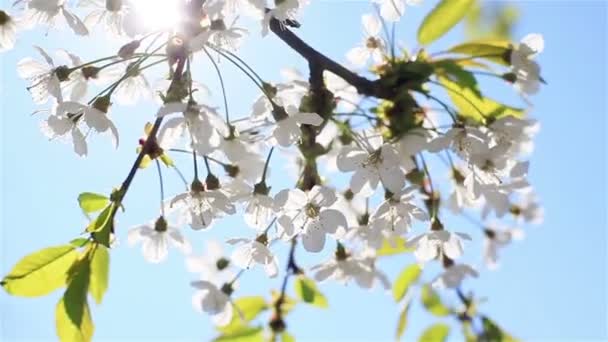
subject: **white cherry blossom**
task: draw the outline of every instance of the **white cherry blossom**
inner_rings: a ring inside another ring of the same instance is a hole
[[[345,172],[355,171],[350,181],[350,188],[353,192],[365,196],[372,195],[380,182],[388,190],[392,192],[399,192],[405,183],[405,177],[399,166],[399,158],[397,150],[391,145],[382,143],[382,136],[368,132],[364,132],[358,140],[358,146],[344,146],[337,157],[337,165],[340,171]]]
[[[247,269],[257,264],[263,266],[266,273],[271,279],[278,275],[278,259],[270,250],[267,246],[269,242],[265,233],[254,240],[243,238],[237,238],[228,240],[227,243],[234,245],[238,245],[233,252],[231,256],[231,261],[237,266],[243,269]]]
[[[226,284],[220,287],[209,281],[200,280],[191,282],[191,286],[195,288],[197,292],[193,295],[192,302],[193,306],[198,312],[211,314],[213,323],[218,326],[224,326],[231,322],[233,314],[233,306],[230,299],[230,295],[232,291],[232,285]]]
[[[156,220],[144,225],[137,226],[129,230],[128,237],[128,243],[132,246],[138,243],[142,243],[142,252],[145,259],[152,263],[158,263],[164,261],[168,254],[169,246],[172,246],[187,254],[191,252],[191,245],[182,235],[178,228],[169,225],[165,218],[161,216]]]
[[[439,258],[442,254],[453,260],[458,259],[463,253],[462,239],[471,240],[469,235],[462,233],[452,233],[444,229],[440,230],[433,230],[419,235],[407,241],[407,245],[410,247],[415,247],[414,255],[420,264]]]
[[[12,49],[16,41],[17,25],[15,18],[14,18],[6,12],[0,9],[0,52],[6,51]]]
[[[284,213],[277,221],[283,239],[289,239],[297,235],[301,237],[304,248],[308,251],[316,253],[321,251],[325,245],[326,237],[327,234],[335,234],[340,227],[346,228],[347,223],[343,214],[337,210],[328,208],[335,203],[336,199],[334,191],[326,187],[315,185],[308,193],[298,189],[280,191],[275,197],[275,206],[278,211],[283,211]]]
[[[476,278],[480,275],[474,268],[466,264],[455,264],[448,267],[438,276],[435,279],[432,283],[432,286],[437,289],[455,289],[459,287],[465,278],[470,277]]]
[[[351,49],[347,54],[348,61],[357,67],[362,67],[366,65],[370,58],[371,58],[374,64],[380,64],[383,60],[384,53],[386,48],[385,43],[381,37],[382,24],[378,18],[371,14],[365,14],[362,16],[362,20],[364,35],[363,42],[359,45]]]

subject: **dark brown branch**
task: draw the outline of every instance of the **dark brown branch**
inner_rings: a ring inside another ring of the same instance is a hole
[[[331,72],[337,75],[356,88],[360,94],[375,97],[384,98],[382,88],[377,81],[373,81],[359,75],[351,71],[313,48],[297,36],[276,18],[272,18],[269,24],[270,30],[278,37],[288,45],[309,62],[309,64],[314,64],[318,65],[321,71],[326,70]]]

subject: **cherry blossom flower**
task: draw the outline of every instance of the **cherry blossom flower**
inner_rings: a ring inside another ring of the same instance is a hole
[[[415,198],[414,193],[418,189],[412,186],[393,194],[381,203],[371,216],[370,221],[369,228],[373,230],[378,230],[385,236],[396,236],[403,235],[409,232],[413,219],[421,221],[425,221],[429,220],[428,215],[414,203]]]
[[[224,326],[231,322],[233,314],[233,306],[230,299],[230,296],[233,290],[231,285],[227,283],[218,288],[219,287],[209,281],[200,280],[191,282],[191,286],[197,290],[193,296],[192,300],[193,306],[198,312],[210,314],[215,325],[220,326]]]
[[[98,98],[89,106],[77,102],[67,101],[59,103],[57,107],[57,115],[71,117],[76,120],[82,119],[85,124],[91,129],[99,133],[110,132],[115,148],[118,148],[119,140],[118,130],[111,120],[109,118],[107,114],[110,105],[109,98],[104,96]]]
[[[312,267],[311,271],[315,272],[314,276],[315,280],[322,282],[331,279],[345,284],[354,279],[355,283],[362,288],[367,289],[371,289],[377,281],[381,284],[384,289],[390,289],[390,282],[385,274],[376,268],[374,264],[375,260],[372,256],[354,257],[345,252],[344,249],[339,247],[336,256],[322,263]]]
[[[514,240],[521,240],[524,236],[524,231],[518,228],[494,229],[496,228],[485,228],[484,231],[485,238],[483,244],[483,258],[486,265],[489,269],[496,269],[498,266],[498,249],[506,246]]]
[[[538,34],[528,34],[521,40],[519,45],[512,50],[510,57],[511,64],[516,77],[515,84],[515,88],[523,94],[530,95],[537,93],[539,89],[541,80],[540,73],[540,66],[533,59],[544,50],[544,40],[542,35]]]
[[[326,234],[335,234],[340,226],[346,228],[347,223],[343,214],[337,210],[328,208],[335,203],[336,199],[334,191],[328,188],[316,185],[308,193],[298,189],[280,191],[275,197],[275,206],[278,210],[282,210],[284,213],[277,221],[283,239],[289,239],[296,235],[301,236],[303,245],[307,251],[316,253],[321,251],[325,244]]]
[[[386,189],[392,192],[399,192],[405,183],[405,177],[399,166],[399,158],[397,150],[391,145],[382,143],[382,136],[368,132],[364,132],[358,141],[360,145],[354,146],[347,146],[343,147],[337,158],[337,165],[340,171],[345,172],[355,171],[350,181],[350,189],[355,193],[365,196],[370,196],[381,182]]]
[[[190,191],[179,194],[169,201],[169,211],[178,213],[178,216],[185,219],[186,223],[190,225],[192,229],[197,230],[206,229],[210,227],[214,219],[224,214],[235,214],[236,210],[234,206],[226,195],[221,191],[217,189],[207,189],[200,181],[196,180],[192,182]]]
[[[298,10],[306,3],[309,2],[306,0],[283,0],[275,2],[275,7],[271,9],[266,12],[262,21],[262,36],[266,36],[269,31],[269,25],[271,18],[274,18],[281,22],[284,22],[288,20],[293,20],[296,18]]]
[[[224,255],[222,246],[219,242],[211,240],[207,240],[205,247],[205,254],[201,256],[188,256],[186,260],[186,265],[189,272],[201,274],[201,280],[228,281],[234,277],[233,273],[228,269],[231,264],[231,260],[228,257]]]
[[[450,149],[464,160],[468,161],[472,155],[478,154],[487,150],[490,145],[490,140],[488,136],[478,128],[467,126],[465,127],[453,127],[444,134],[438,136],[429,142],[428,147],[429,151],[436,152],[445,149]]]
[[[4,11],[0,10],[0,52],[6,51],[12,49],[15,43],[16,39],[17,28],[17,24],[14,18]]]
[[[388,21],[393,22],[398,21],[401,17],[405,11],[406,5],[416,5],[420,4],[423,0],[374,0],[372,1],[380,5],[380,13],[383,18]]]
[[[463,253],[462,239],[471,240],[469,235],[462,233],[452,233],[443,229],[441,230],[433,230],[419,235],[407,241],[407,246],[416,248],[414,255],[418,262],[422,264],[432,260],[436,259],[442,255],[444,255],[453,260],[458,259]]]
[[[510,116],[505,116],[498,119],[488,126],[491,137],[497,146],[501,146],[501,150],[504,150],[508,156],[527,155],[531,153],[533,149],[533,139],[540,128],[540,124],[535,119],[523,119]]]
[[[168,250],[169,246],[173,246],[185,254],[191,253],[191,245],[182,235],[178,228],[169,225],[165,218],[162,216],[156,220],[149,223],[137,226],[129,230],[128,237],[128,243],[132,246],[141,241],[142,246],[142,250],[144,257],[148,262],[155,263],[159,263],[165,260],[168,254]]]
[[[432,282],[432,286],[437,289],[454,289],[458,288],[466,277],[472,277],[476,278],[480,275],[474,268],[466,264],[455,264],[446,268],[443,273],[436,277],[434,281]]]
[[[173,117],[167,120],[161,128],[159,132],[159,140],[163,146],[174,147],[179,140],[187,134],[189,135],[191,147],[195,149],[200,156],[207,155],[216,149],[221,144],[221,138],[220,131],[224,129],[224,125],[215,110],[210,107],[193,103],[188,104],[176,103],[168,103],[159,110],[157,116],[162,117],[174,113],[183,113],[182,116]]]
[[[131,105],[135,104],[141,100],[152,98],[153,96],[151,88],[145,76],[141,73],[137,64],[131,63],[126,67],[125,74],[125,78],[121,79],[114,92],[114,96],[117,102],[123,105]]]
[[[87,27],[92,28],[98,25],[103,25],[104,31],[119,36],[124,34],[123,22],[126,15],[129,10],[128,4],[121,0],[80,0],[78,6],[90,9],[89,14],[84,18],[84,22]]]
[[[302,133],[301,132],[300,125],[306,124],[307,125],[320,126],[323,122],[323,118],[316,113],[305,113],[301,112],[294,106],[288,106],[283,110],[276,108],[275,110],[277,114],[275,115],[276,125],[272,133],[275,142],[283,147],[289,147],[299,139]]]
[[[70,140],[74,151],[78,156],[83,157],[87,155],[88,149],[85,137],[79,126],[81,116],[65,112],[57,112],[58,105],[56,102],[53,106],[52,112],[46,121],[42,121],[41,126],[42,132],[51,140],[59,139],[62,140]]]
[[[48,98],[52,96],[60,102],[63,101],[60,82],[67,80],[70,72],[66,66],[55,67],[53,60],[41,47],[33,46],[42,56],[47,64],[41,63],[31,58],[22,59],[17,66],[17,71],[20,77],[30,82],[28,89],[33,99],[35,104],[43,104],[47,102]]]
[[[266,234],[264,233],[254,240],[243,238],[237,238],[228,240],[227,243],[234,245],[240,245],[232,252],[231,259],[235,265],[243,269],[247,269],[256,264],[263,266],[266,273],[269,277],[273,278],[278,275],[278,260],[274,254],[270,250],[267,246],[269,242]]]
[[[385,44],[380,36],[382,28],[382,25],[378,18],[370,14],[366,14],[362,16],[364,36],[363,42],[359,45],[351,49],[347,54],[348,61],[357,67],[361,67],[365,66],[370,58],[371,58],[374,64],[379,64],[382,62],[385,51]]]
[[[84,23],[75,15],[68,10],[65,4],[66,0],[24,0],[27,9],[25,15],[25,21],[28,25],[41,24],[50,26],[54,26],[58,20],[60,15],[62,15],[65,21],[75,34],[83,36],[88,34],[88,31]]]

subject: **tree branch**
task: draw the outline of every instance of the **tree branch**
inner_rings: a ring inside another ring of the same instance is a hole
[[[278,37],[304,58],[311,64],[318,65],[321,71],[326,70],[331,72],[342,78],[348,83],[355,87],[360,94],[374,97],[385,98],[385,93],[377,81],[373,81],[359,75],[346,68],[313,48],[296,35],[277,19],[272,17],[269,23],[270,30]]]

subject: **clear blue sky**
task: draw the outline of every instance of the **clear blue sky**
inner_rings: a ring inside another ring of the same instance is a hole
[[[503,251],[502,268],[495,272],[483,272],[481,279],[466,283],[466,288],[489,300],[480,308],[516,336],[529,340],[604,340],[608,338],[607,298],[606,173],[606,96],[607,4],[602,1],[517,1],[523,15],[515,36],[520,37],[530,32],[543,33],[547,47],[540,59],[548,85],[534,98],[535,108],[533,115],[542,122],[542,131],[537,137],[530,178],[543,202],[546,213],[544,225],[527,230],[527,239]],[[3,54],[0,93],[2,128],[2,193],[0,243],[0,272],[3,276],[23,255],[47,246],[65,243],[77,235],[86,222],[78,209],[76,197],[82,191],[108,192],[122,181],[135,157],[135,147],[144,121],[151,120],[155,106],[115,107],[113,115],[122,133],[122,146],[115,152],[109,140],[101,137],[91,144],[89,158],[79,160],[66,145],[47,142],[38,129],[39,118],[28,115],[35,109],[22,81],[18,79],[14,70],[18,59],[35,54],[30,46],[35,43],[49,49],[63,47],[91,59],[114,51],[116,47],[106,47],[53,32],[45,39],[38,33],[23,33],[16,50]],[[145,263],[138,248],[128,248],[125,241],[127,228],[152,218],[157,211],[157,185],[153,169],[139,174],[125,204],[128,213],[119,215],[118,232],[123,244],[112,252],[111,283],[103,305],[93,308],[97,340],[207,340],[214,335],[209,319],[192,310],[190,300],[192,292],[188,284],[196,276],[187,273],[181,256],[171,252],[168,261],[158,266]],[[329,284],[320,287],[330,300],[330,309],[325,311],[301,306],[288,318],[289,330],[301,340],[392,340],[398,312],[390,296],[380,291],[365,292],[354,286]],[[370,9],[363,1],[314,1],[305,13],[300,34],[315,47],[338,59],[359,39],[360,14]],[[8,341],[35,340],[55,340],[53,313],[60,292],[44,298],[29,299],[13,298],[0,291],[0,339]],[[259,73],[272,80],[279,78],[277,65],[304,67],[304,63],[271,35],[262,41],[255,32],[241,53]],[[235,111],[245,111],[256,95],[255,90],[228,65],[224,64],[231,104]],[[190,234],[196,253],[202,253],[205,238],[224,239],[244,231],[237,219],[228,219],[215,226],[210,233]],[[269,288],[280,288],[280,279],[270,280],[255,271],[245,274],[239,295],[268,294]],[[433,1],[426,1],[425,6],[409,9],[398,33],[404,42],[414,45],[415,29]],[[413,311],[406,339],[413,339],[435,319],[419,311]],[[393,274],[412,259],[403,257],[382,264]],[[201,74],[218,96],[214,74],[207,70]],[[437,43],[437,50],[453,42],[458,32]],[[169,188],[177,191],[178,181],[171,178]],[[276,188],[289,184],[291,180],[279,179]],[[278,163],[274,168],[277,176],[283,171]]]

